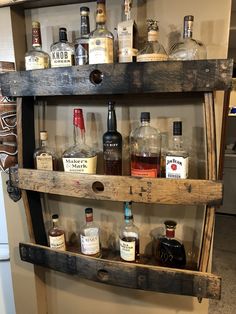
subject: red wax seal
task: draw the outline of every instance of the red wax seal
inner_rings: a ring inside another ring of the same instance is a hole
[[[82,109],[74,109],[73,125],[74,124],[77,128],[78,126],[81,130],[85,130],[84,120],[83,116],[83,112]]]
[[[177,170],[177,165],[176,164],[172,164],[171,167],[172,170],[175,171]]]

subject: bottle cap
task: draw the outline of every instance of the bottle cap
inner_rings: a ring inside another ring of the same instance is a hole
[[[85,208],[85,214],[89,214],[93,213],[93,208]]]
[[[150,112],[141,112],[141,121],[150,121]]]
[[[169,238],[174,238],[175,236],[175,230],[177,223],[175,221],[169,220],[164,222],[166,229],[166,236]]]
[[[40,140],[44,140],[44,141],[48,139],[48,135],[47,131],[40,131]]]
[[[67,29],[63,27],[62,27],[60,28],[59,29],[59,40],[62,41],[67,41]]]
[[[192,15],[188,15],[184,17],[184,21],[194,21],[194,16]]]
[[[114,110],[115,102],[113,101],[108,101],[108,110]]]
[[[105,5],[105,0],[97,0],[97,3],[104,3]]]
[[[85,128],[83,114],[83,110],[79,108],[75,108],[73,111],[73,122],[74,126],[78,127],[82,130],[85,130]]]
[[[173,134],[174,136],[178,135],[176,136],[181,136],[182,134],[182,121],[174,121],[173,124]]]
[[[53,214],[52,217],[53,222],[54,221],[58,220],[59,216],[58,214]]]
[[[88,7],[84,7],[84,6],[80,8],[80,12],[83,16],[83,13],[85,15],[90,12],[90,9]]]
[[[40,23],[37,21],[32,21],[32,28],[40,28]]]

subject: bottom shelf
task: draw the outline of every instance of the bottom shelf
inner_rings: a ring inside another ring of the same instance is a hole
[[[119,261],[90,257],[68,251],[59,251],[46,247],[29,243],[20,243],[19,247],[21,259],[27,262],[38,265],[61,272],[77,276],[94,281],[122,287],[172,294],[194,296],[200,298],[220,299],[221,289],[221,278],[212,274],[195,271],[181,269],[177,269],[134,263],[126,263]]]

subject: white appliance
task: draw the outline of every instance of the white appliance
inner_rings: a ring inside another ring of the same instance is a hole
[[[7,228],[6,217],[4,199],[3,188],[3,184],[7,184],[5,182],[6,175],[5,177],[1,171],[0,174],[0,314],[16,314],[15,307],[13,289],[10,263],[10,259]]]

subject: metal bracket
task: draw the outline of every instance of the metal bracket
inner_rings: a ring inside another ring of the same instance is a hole
[[[7,185],[7,191],[9,195],[10,198],[15,202],[19,201],[21,199],[21,195],[22,195],[21,191],[18,187],[18,181],[19,183],[18,176],[18,165],[16,165],[14,166],[9,168],[9,181],[8,179],[6,183]]]

